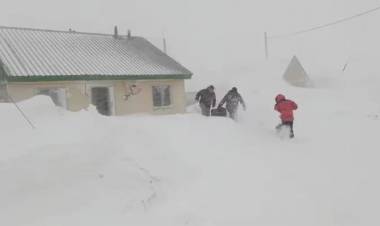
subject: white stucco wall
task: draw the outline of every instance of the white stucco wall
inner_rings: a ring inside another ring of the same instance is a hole
[[[91,87],[110,87],[112,91],[111,99],[114,104],[113,107],[113,111],[114,115],[122,115],[140,113],[163,114],[185,113],[185,93],[184,80],[146,80],[136,81],[128,80],[126,81],[79,81],[57,82],[26,82],[8,83],[8,92],[15,101],[21,101],[35,96],[40,89],[55,88],[63,88],[66,92],[67,110],[76,111],[89,107],[91,100]],[[170,86],[171,102],[170,106],[160,107],[153,107],[153,99],[152,86],[156,86],[158,85],[166,85]],[[126,98],[127,95],[131,93],[131,88],[133,84],[135,86],[134,90],[138,92]]]

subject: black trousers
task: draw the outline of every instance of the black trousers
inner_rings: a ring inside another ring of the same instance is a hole
[[[237,113],[236,109],[227,109],[228,113],[229,113],[229,117],[234,120],[237,120]]]
[[[211,106],[207,105],[203,104],[205,103],[201,103],[199,104],[201,109],[202,115],[206,116],[210,116],[210,114]]]
[[[294,121],[289,121],[291,122],[283,122],[277,126],[276,127],[277,130],[280,130],[285,127],[290,128],[290,132],[289,137],[292,138],[294,137],[293,122]]]

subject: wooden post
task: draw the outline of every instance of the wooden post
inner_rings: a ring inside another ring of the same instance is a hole
[[[265,55],[267,61],[269,59],[268,46],[268,39],[267,32],[264,33],[264,37],[265,41],[264,39],[265,43]]]

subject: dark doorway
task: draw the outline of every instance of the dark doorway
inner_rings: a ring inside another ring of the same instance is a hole
[[[107,116],[111,115],[111,109],[110,96],[110,92],[108,87],[93,87],[91,90],[91,100],[92,104],[96,106],[98,112],[103,115],[107,115]]]

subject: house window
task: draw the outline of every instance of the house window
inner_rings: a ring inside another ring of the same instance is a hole
[[[66,90],[63,88],[47,88],[45,89],[37,89],[36,92],[37,95],[45,95],[50,97],[56,106],[62,107],[66,109],[67,107],[66,94]]]
[[[159,86],[154,86],[152,87],[153,99],[153,103],[154,107],[158,107],[167,106],[171,105],[170,88],[170,86],[166,85],[163,85]]]

